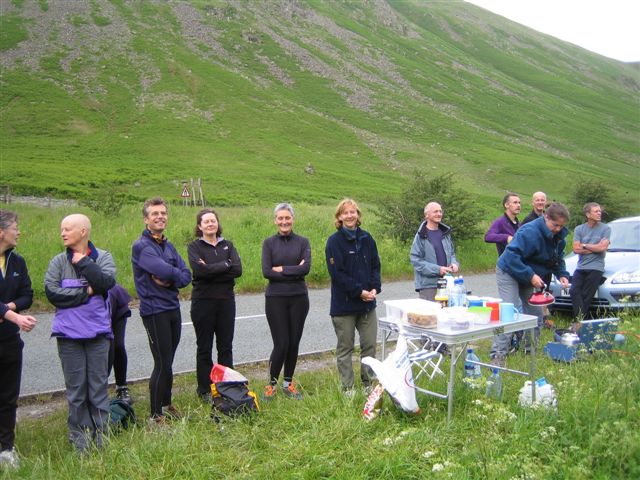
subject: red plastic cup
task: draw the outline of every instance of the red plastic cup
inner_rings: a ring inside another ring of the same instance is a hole
[[[499,310],[500,302],[487,302],[485,307],[488,307],[492,309],[490,319],[490,321],[493,321],[498,322],[500,319],[500,312]]]

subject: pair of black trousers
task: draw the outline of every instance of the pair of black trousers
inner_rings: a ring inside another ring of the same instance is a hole
[[[19,335],[18,334],[0,342],[0,450],[11,450],[14,446],[17,404],[20,388],[22,364],[22,352],[24,344]]]
[[[270,383],[276,382],[284,364],[284,379],[290,382],[293,377],[297,361],[299,346],[309,308],[309,300],[307,294],[292,296],[265,296],[265,310],[274,346],[270,359]]]
[[[181,335],[181,317],[180,310],[178,309],[142,317],[143,323],[148,335],[149,345],[154,361],[154,366],[149,383],[151,416],[162,416],[162,407],[171,405],[173,377],[172,365]]]
[[[572,279],[570,295],[572,301],[573,313],[575,319],[580,320],[587,318],[591,318],[589,310],[592,300],[600,284],[603,272],[598,270],[575,270]]]
[[[127,385],[127,371],[128,359],[125,344],[125,336],[127,321],[127,317],[121,317],[112,322],[112,328],[114,337],[111,342],[109,353],[108,366],[109,375],[113,367],[114,370],[115,381],[117,386],[123,386]]]
[[[235,297],[225,299],[192,299],[191,317],[196,335],[197,352],[196,356],[197,392],[201,395],[211,391],[210,373],[213,365],[212,354],[214,337],[216,339],[217,363],[233,369],[233,354],[232,348],[235,325],[235,316],[236,310]]]

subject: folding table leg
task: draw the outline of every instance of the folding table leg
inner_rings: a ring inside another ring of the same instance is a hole
[[[456,353],[457,348],[456,345],[450,345],[451,360],[450,369],[450,378],[448,384],[448,408],[447,423],[451,422],[453,410],[454,387],[456,362],[457,358]]]
[[[535,333],[535,328],[529,329],[531,351],[530,349],[531,359],[530,370],[532,389],[532,403],[535,403],[536,399],[535,377],[536,373],[536,356]]]

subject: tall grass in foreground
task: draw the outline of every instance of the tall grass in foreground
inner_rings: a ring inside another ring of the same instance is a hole
[[[558,397],[558,412],[519,407],[517,400],[523,377],[504,374],[504,399],[500,404],[486,399],[483,390],[470,389],[459,380],[456,385],[453,423],[446,424],[446,401],[418,395],[421,412],[415,416],[400,412],[386,397],[382,416],[367,423],[361,416],[364,394],[350,400],[341,396],[334,367],[299,373],[299,382],[304,386],[305,400],[297,402],[279,396],[271,403],[261,404],[262,412],[250,418],[226,419],[216,425],[209,419],[209,408],[196,399],[194,375],[177,377],[175,403],[189,415],[163,431],[149,431],[144,421],[149,412],[146,385],[133,386],[140,426],[112,437],[106,449],[78,458],[66,440],[65,408],[40,419],[24,419],[19,422],[17,444],[24,466],[10,478],[101,479],[105,478],[148,479],[274,479],[278,478],[399,479],[436,478],[470,479],[607,479],[640,478],[640,345],[634,334],[640,333],[637,315],[624,321],[620,329],[629,332],[621,353],[600,352],[572,365],[554,362],[538,353],[538,373],[555,386]],[[238,367],[251,378],[250,387],[260,392],[267,370],[263,364],[261,372],[250,366]],[[509,366],[526,370],[529,358],[517,353],[509,359]],[[482,359],[487,359],[488,341],[476,346]],[[446,381],[440,377],[429,386],[444,391]],[[541,346],[551,339],[550,331],[543,331]]]
[[[96,246],[110,251],[113,255],[118,269],[117,276],[119,282],[135,296],[131,265],[131,245],[140,235],[144,228],[141,211],[142,205],[126,205],[116,218],[108,218],[83,207],[45,208],[16,203],[1,206],[18,212],[21,234],[18,251],[26,258],[34,288],[36,300],[35,308],[48,307],[43,288],[44,274],[52,257],[64,249],[59,234],[61,218],[71,213],[81,212],[87,214],[92,222],[92,240]],[[261,247],[263,240],[277,231],[273,221],[273,204],[262,207],[222,208],[217,209],[223,229],[223,236],[233,242],[242,258],[243,274],[237,281],[237,292],[255,292],[264,290],[266,283],[261,270]],[[336,205],[314,206],[294,203],[296,214],[294,231],[309,238],[312,248],[312,268],[307,280],[311,287],[327,286],[329,282],[324,253],[327,238],[335,231],[333,220]],[[409,261],[410,246],[391,238],[390,226],[381,224],[372,207],[363,205],[363,228],[371,232],[377,243],[382,263],[382,273],[384,281],[412,278],[412,268]],[[176,246],[181,255],[187,261],[186,245],[194,238],[195,217],[200,208],[170,206],[167,236]],[[494,266],[496,257],[494,245],[485,244],[480,238],[472,241],[456,242],[463,274],[475,271],[484,271]],[[189,296],[190,286],[182,291],[184,296]]]

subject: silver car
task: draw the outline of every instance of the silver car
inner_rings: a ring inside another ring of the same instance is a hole
[[[605,260],[605,271],[599,288],[595,295],[591,305],[591,310],[599,310],[631,308],[640,308],[640,216],[617,219],[607,224],[611,227],[611,237]],[[572,310],[572,305],[568,290],[563,290],[554,276],[550,289],[555,298],[555,303],[549,306],[550,310]],[[572,275],[577,265],[578,255],[572,253],[565,258],[567,271]]]

